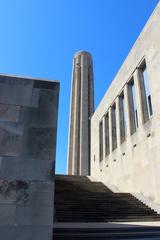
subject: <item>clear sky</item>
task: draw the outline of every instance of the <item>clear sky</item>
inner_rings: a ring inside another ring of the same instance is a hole
[[[157,3],[159,0],[63,0],[0,0],[0,73],[53,79],[60,81],[60,95],[59,112],[57,144],[57,158],[56,169],[57,173],[65,173],[67,164],[67,149],[68,135],[69,113],[72,61],[75,52],[81,50],[89,51],[93,55],[95,86],[95,105],[97,106],[127,55]]]

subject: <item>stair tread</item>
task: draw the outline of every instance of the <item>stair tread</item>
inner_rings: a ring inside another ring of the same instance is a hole
[[[95,222],[99,222],[103,221],[105,222],[113,220],[120,221],[131,221],[135,220],[140,221],[143,219],[146,221],[150,220],[155,221],[160,220],[160,216],[153,210],[148,207],[133,196],[129,193],[115,193],[110,190],[107,186],[100,182],[94,182],[90,181],[87,177],[83,176],[75,176],[55,175],[55,201],[56,217],[57,221],[62,222],[74,222],[78,220],[82,222],[89,222],[87,221]]]

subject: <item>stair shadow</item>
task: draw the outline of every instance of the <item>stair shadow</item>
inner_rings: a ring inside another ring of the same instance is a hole
[[[56,217],[59,222],[111,222],[115,221],[121,222],[148,221],[160,221],[160,216],[129,193],[115,193],[112,191],[101,182],[94,182],[90,181],[87,177],[63,176],[56,176],[55,181],[55,199]]]

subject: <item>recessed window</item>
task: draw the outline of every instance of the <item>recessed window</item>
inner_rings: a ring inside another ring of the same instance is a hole
[[[111,109],[112,124],[112,150],[115,150],[117,147],[117,134],[116,119],[116,105],[114,104]]]
[[[108,112],[105,116],[105,156],[107,157],[110,153],[110,149],[109,134],[109,116]]]
[[[129,102],[129,106],[130,120],[131,130],[131,134],[134,134],[132,133],[136,132],[136,130],[138,127],[138,119],[137,106],[136,97],[135,88],[134,79],[132,78],[128,85],[128,90]]]
[[[148,78],[146,64],[144,61],[142,65],[140,68],[140,83],[141,91],[142,105],[143,117],[144,123],[147,122],[152,115],[153,114],[152,105],[152,101],[151,96],[149,83]]]
[[[125,108],[125,104],[124,93],[122,92],[119,98],[119,104],[120,120],[120,138],[122,144],[126,139],[126,117]]]
[[[99,160],[102,161],[103,159],[103,122],[102,120],[99,124]]]

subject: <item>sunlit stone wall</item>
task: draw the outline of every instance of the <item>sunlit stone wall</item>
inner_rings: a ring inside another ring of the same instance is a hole
[[[111,185],[123,192],[130,192],[137,193],[150,200],[160,204],[160,35],[159,31],[160,27],[160,2],[159,2],[124,62],[96,110],[91,120],[91,176],[99,181],[102,181],[111,186]],[[144,61],[146,62],[147,75],[149,86],[145,89],[150,89],[153,113],[146,121],[147,111],[145,101],[142,82],[142,72]],[[134,80],[135,92],[136,111],[138,122],[138,126],[134,134],[132,128],[134,120],[133,115],[131,113],[130,88],[132,79]],[[126,135],[125,141],[122,142],[122,121],[121,114],[123,109],[119,107],[120,99],[124,93],[124,100]],[[100,122],[103,122],[103,140],[102,157],[100,160],[100,146],[99,142],[100,136],[100,131],[99,126]],[[112,119],[112,112],[113,106],[116,106],[116,125]],[[113,149],[113,144],[116,140],[113,131],[115,132],[113,125],[116,126],[117,137],[116,148]],[[109,127],[105,127],[105,117],[108,112],[109,120]],[[109,135],[109,141],[104,138]]]

